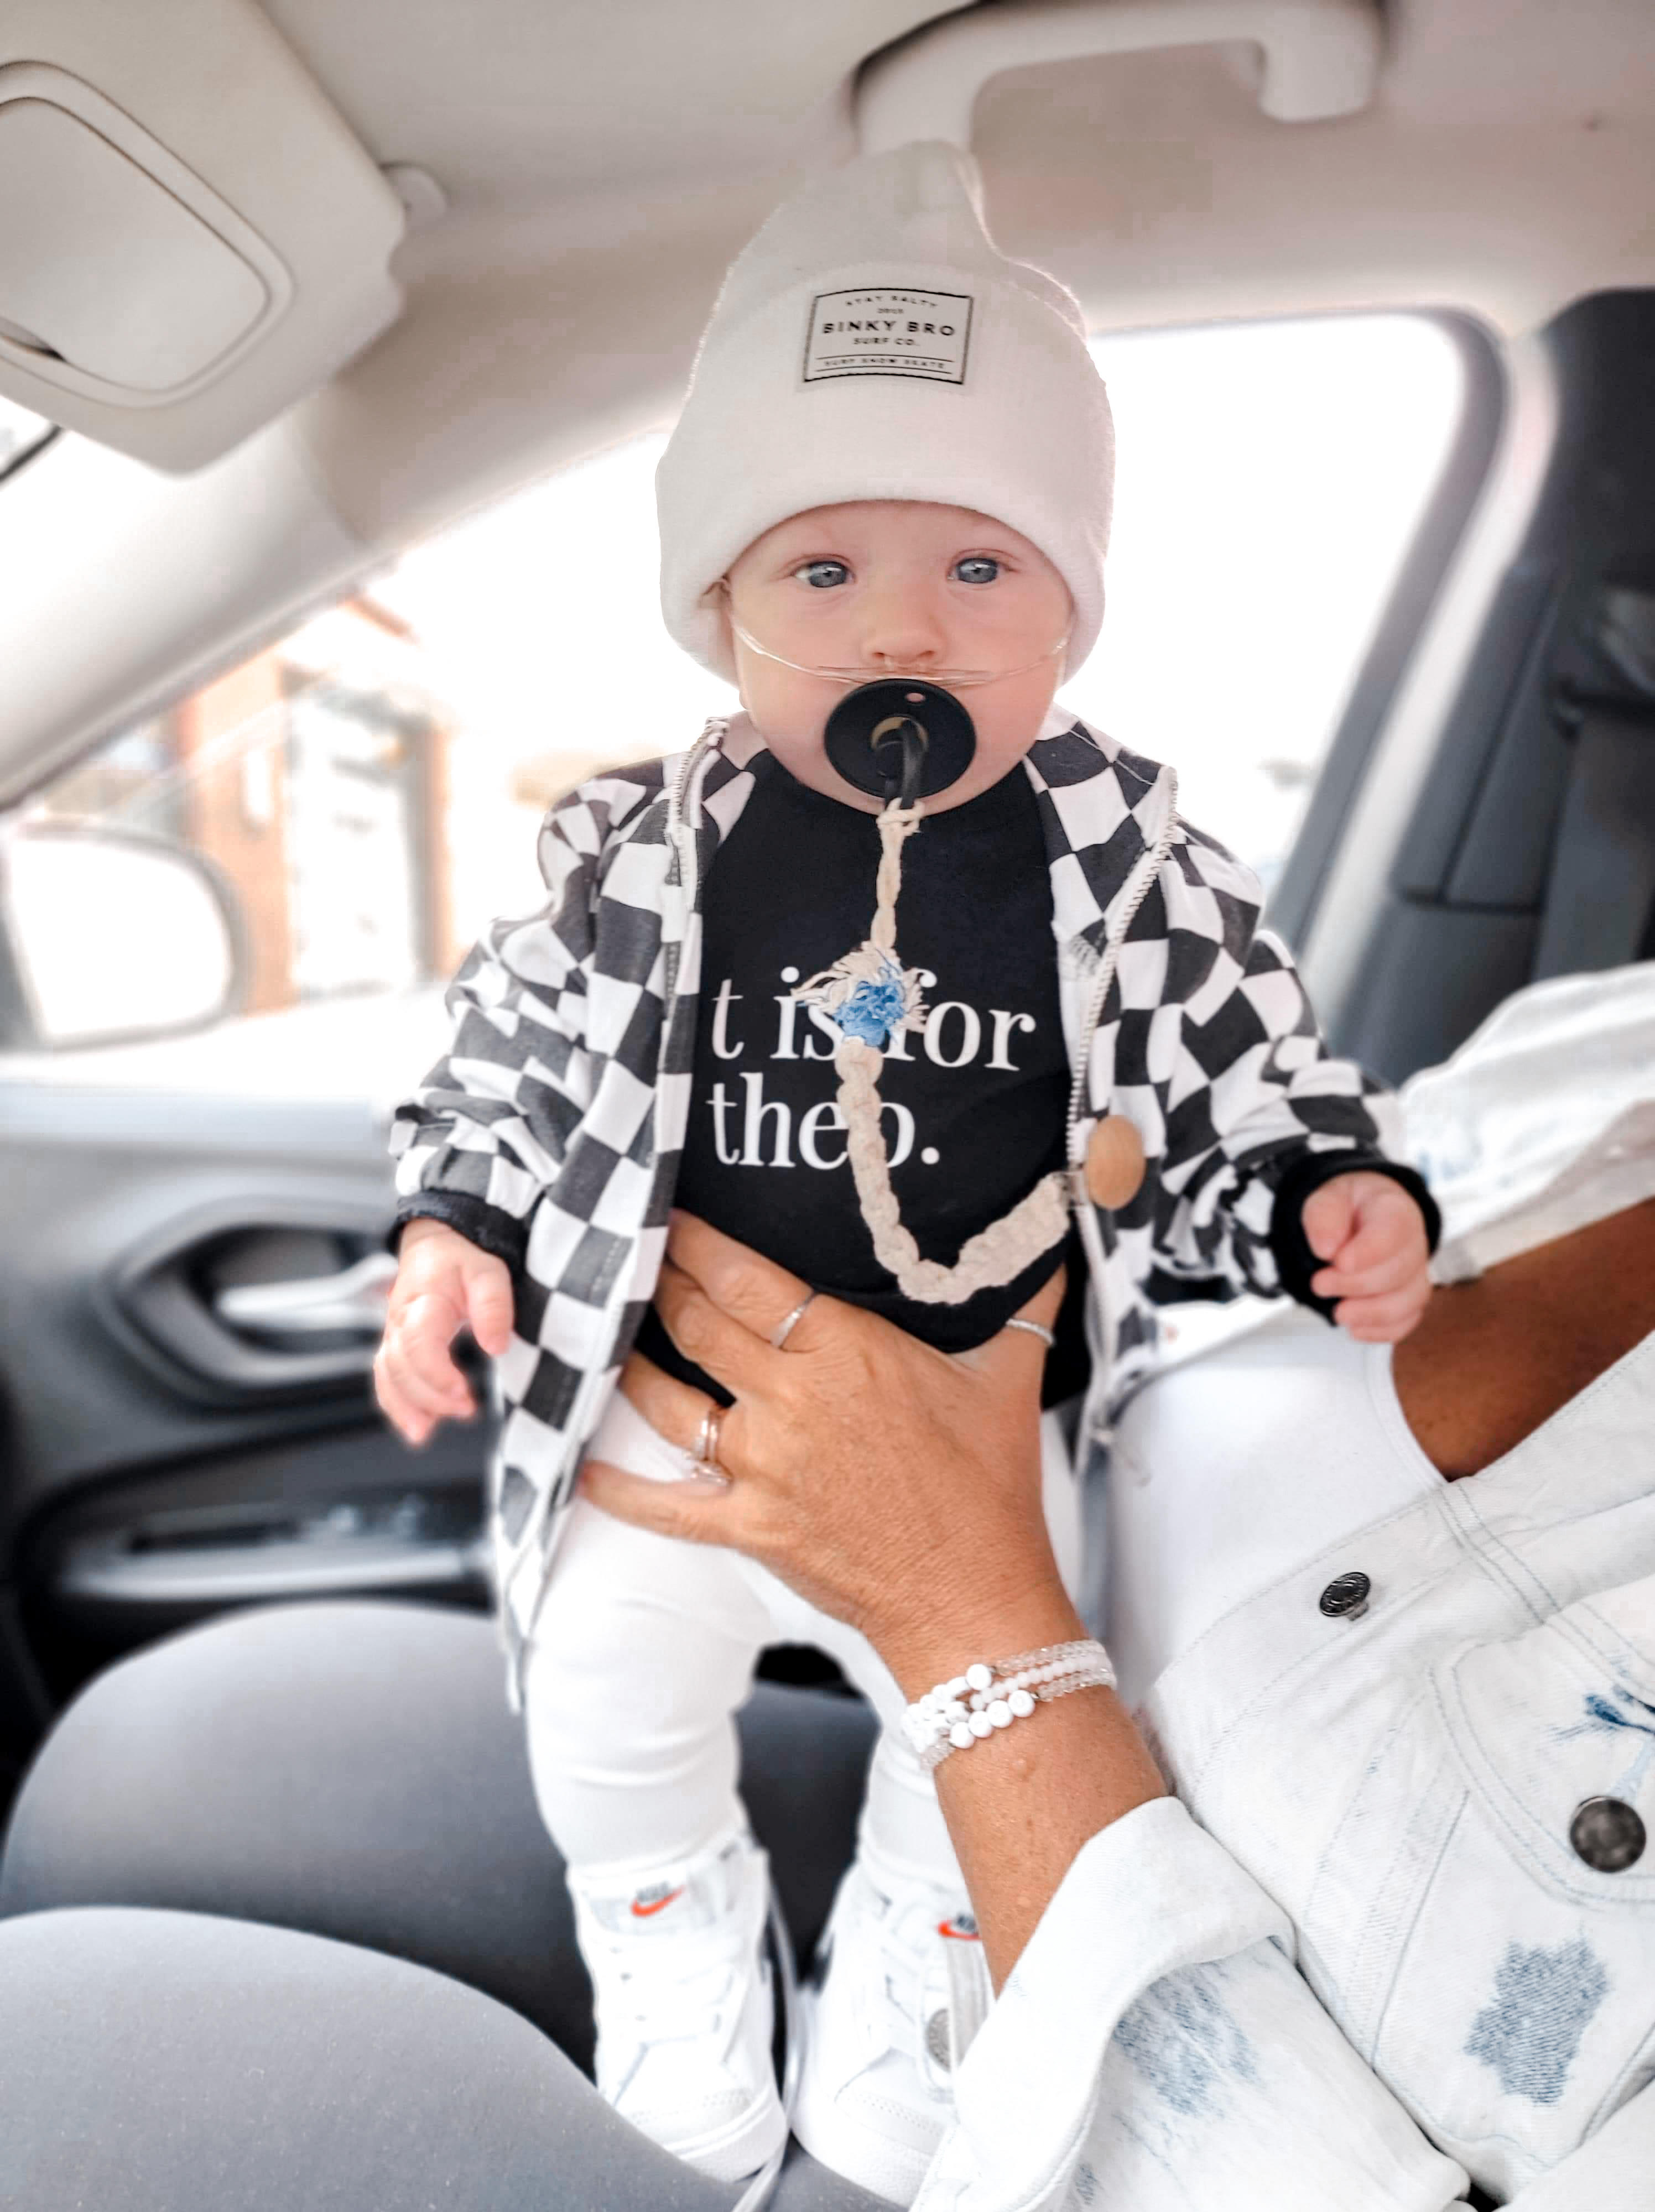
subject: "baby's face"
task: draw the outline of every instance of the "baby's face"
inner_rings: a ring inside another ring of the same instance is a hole
[[[959,690],[977,730],[977,750],[967,775],[926,804],[932,813],[957,806],[998,782],[1035,740],[1056,690],[1073,615],[1069,592],[1057,569],[1018,532],[972,510],[925,502],[874,501],[828,506],[794,515],[752,543],[733,565],[726,580],[742,702],[771,750],[799,781],[866,811],[879,811],[879,801],[851,790],[828,765],[822,737],[827,719],[852,684],[897,674],[946,678],[948,671],[996,671],[994,680]],[[784,662],[841,672],[849,681],[805,674]],[[741,641],[743,630],[766,651],[759,654]]]

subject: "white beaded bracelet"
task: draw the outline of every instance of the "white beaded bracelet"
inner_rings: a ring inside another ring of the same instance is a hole
[[[1046,1647],[994,1663],[975,1662],[961,1674],[934,1687],[905,1710],[902,1723],[908,1740],[923,1765],[933,1769],[950,1755],[1032,1714],[1037,1705],[1089,1686],[1113,1687],[1117,1676],[1104,1645],[1086,1638]]]

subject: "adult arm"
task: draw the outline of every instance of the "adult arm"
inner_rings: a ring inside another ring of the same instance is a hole
[[[1177,1914],[1180,1899],[1146,1894],[1145,1873],[1159,1856],[1130,1834],[1135,1814],[1086,1848],[955,2076],[958,2125],[939,2151],[915,2212],[1444,2212],[1463,2201],[1464,2172],[1433,2149],[1409,2116],[1344,2039],[1274,1937],[1214,1951],[1118,2001],[1109,1978],[1118,1916],[1144,1907]],[[1188,1882],[1203,1873],[1190,1851],[1178,1868]]]
[[[1092,2212],[1445,2212],[1466,2202],[1463,2170],[1433,2150],[1411,2118],[1347,2042],[1277,1943],[1270,1940],[1171,1974],[1143,1992],[1104,2033],[1093,2101],[1067,2173],[1039,2166],[1023,2115],[1043,2109],[1049,2083],[1076,2063],[1075,2039],[1099,2050],[1094,1959],[1113,1915],[1137,1903],[1131,1866],[1110,1865],[1110,1852],[1127,1844],[1135,1815],[1086,1847],[956,2077],[960,2124],[934,2165],[915,2212],[1004,2212],[1011,2206]],[[1655,2087],[1645,2087],[1576,2150],[1506,2200],[1507,2212],[1647,2212],[1655,2165]]]
[[[1444,2212],[1463,2185],[1459,2169],[1439,2156],[1348,2045],[1290,1964],[1288,1923],[1255,1881],[1169,1796],[1130,1719],[1112,1692],[1094,1689],[1068,1696],[941,1764],[938,1790],[1001,1994],[956,2078],[958,2118],[919,2200],[924,2212],[1031,2212],[1073,2202],[1101,2212]],[[1051,1559],[1038,1499],[1038,1340],[1011,1331],[963,1358],[948,1358],[872,1316],[821,1297],[812,1303],[780,1353],[767,1340],[805,1285],[701,1224],[678,1218],[656,1297],[679,1348],[736,1393],[718,1447],[732,1483],[661,1485],[590,1463],[582,1480],[593,1503],[660,1534],[738,1547],[867,1634],[910,1698],[977,1658],[993,1660],[1080,1632]],[[1225,2130],[1191,2126],[1170,2142],[1161,2107],[1190,2096],[1177,2071],[1137,2063],[1166,2039],[1160,2021],[1202,2043],[1218,2002],[1232,2048],[1250,2053],[1214,2089]],[[662,1434],[691,1446],[709,1401],[635,1356],[622,1386]],[[1080,2179],[1099,2125],[1115,2149]],[[1025,1313],[1037,1320],[1056,1310],[1056,1282]]]
[[[655,1295],[658,1310],[680,1350],[737,1393],[722,1427],[720,1456],[737,1479],[727,1492],[693,1483],[665,1486],[589,1462],[582,1479],[587,1495],[610,1512],[662,1533],[734,1547],[764,1562],[813,1601],[867,1633],[910,1699],[971,1664],[1085,1635],[1056,1571],[1040,1504],[1038,1388],[1044,1347],[1029,1333],[1007,1331],[973,1353],[950,1358],[863,1312],[824,1297],[814,1301],[780,1353],[767,1336],[806,1291],[799,1280],[695,1219],[677,1216]],[[1092,1690],[1042,1706],[1036,1717],[943,1762],[937,1784],[996,1981],[1004,1978],[1080,1846],[1101,1828],[1165,1792],[1159,1773],[1114,1693]],[[635,1354],[621,1388],[662,1434],[689,1447],[696,1440],[708,1399]],[[1056,1277],[1026,1309],[1027,1318],[1050,1321],[1062,1297]]]

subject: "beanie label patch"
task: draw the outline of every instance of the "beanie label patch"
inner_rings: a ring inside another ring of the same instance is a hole
[[[909,377],[959,385],[964,383],[973,305],[972,295],[917,290],[904,287],[872,287],[820,295],[812,301],[805,348],[803,382],[871,375]]]

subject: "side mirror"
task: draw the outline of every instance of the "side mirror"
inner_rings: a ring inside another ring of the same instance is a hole
[[[52,1050],[147,1040],[207,1027],[234,1008],[241,998],[244,963],[240,927],[231,895],[201,857],[171,843],[131,832],[64,823],[31,821],[12,824],[0,846],[0,1032],[13,1048]]]

